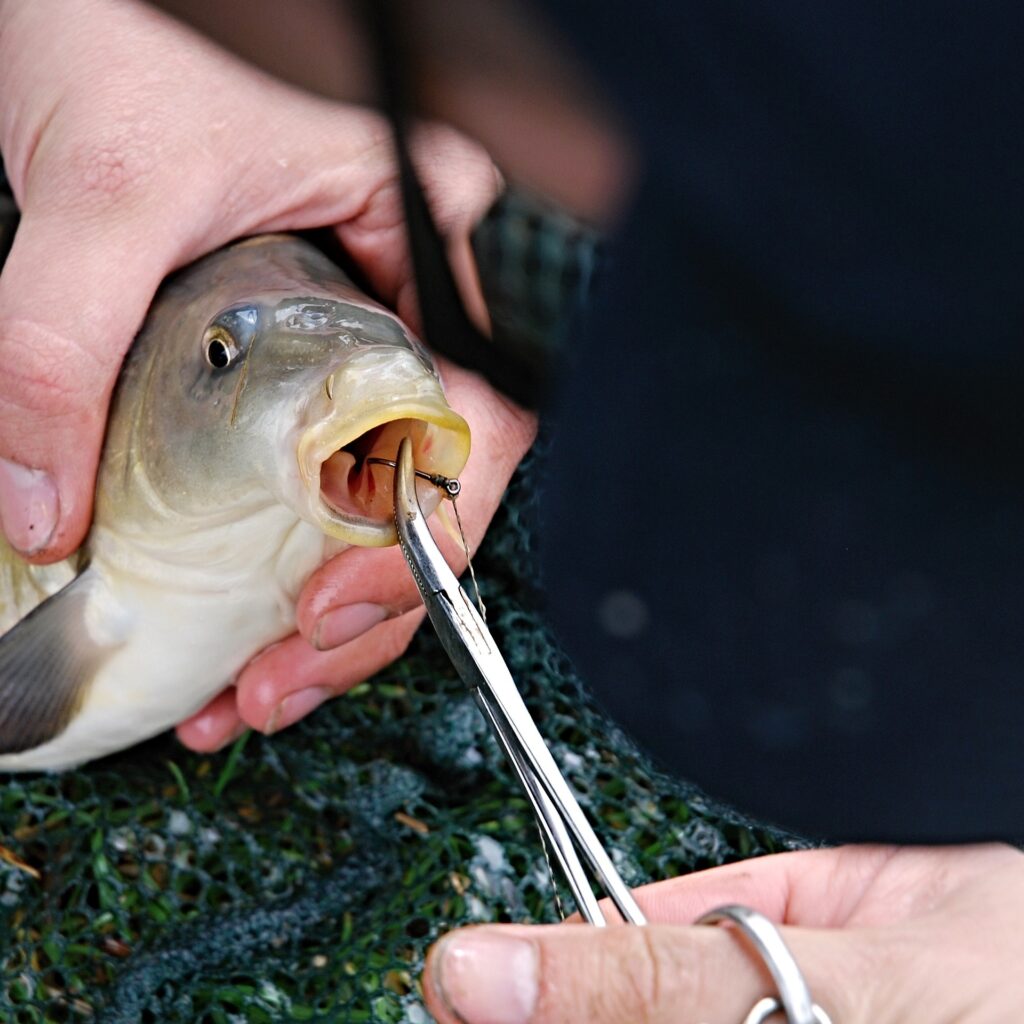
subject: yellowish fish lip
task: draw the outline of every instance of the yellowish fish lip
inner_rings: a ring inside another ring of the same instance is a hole
[[[394,459],[400,437],[405,435],[405,421],[410,421],[416,468],[428,473],[456,479],[468,460],[470,445],[470,429],[465,420],[441,399],[420,396],[414,399],[401,399],[375,407],[362,415],[329,419],[308,429],[299,442],[297,453],[302,487],[307,499],[307,516],[327,535],[350,544],[371,547],[383,547],[398,543],[393,517],[371,518],[338,509],[325,499],[321,487],[321,473],[331,458],[377,429],[384,427],[384,448],[372,451],[375,456]],[[428,483],[420,501],[428,513],[441,499],[441,491]],[[388,486],[394,471],[387,465],[374,466],[374,475]],[[387,424],[396,424],[394,431],[386,431]]]

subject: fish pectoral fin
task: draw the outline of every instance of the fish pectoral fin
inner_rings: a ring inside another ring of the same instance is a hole
[[[58,736],[74,717],[98,668],[114,648],[97,642],[91,635],[85,616],[89,601],[100,579],[94,569],[87,570],[37,607],[0,638],[0,754],[13,754],[36,747]]]

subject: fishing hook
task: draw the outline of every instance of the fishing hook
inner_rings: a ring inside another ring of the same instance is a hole
[[[416,476],[426,480],[443,490],[447,498],[454,500],[461,492],[461,482],[457,479],[449,478],[441,474],[432,474],[416,469],[414,471]],[[385,465],[393,468],[397,467],[396,461],[378,457],[367,457],[364,462]]]

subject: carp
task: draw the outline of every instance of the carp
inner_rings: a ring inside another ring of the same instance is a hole
[[[320,564],[348,545],[383,546],[395,543],[391,469],[375,459],[394,459],[402,437],[411,437],[417,469],[439,477],[457,478],[469,455],[468,424],[448,405],[430,356],[396,316],[361,293],[338,267],[312,245],[293,236],[271,235],[243,241],[205,257],[164,282],[127,357],[113,399],[97,481],[94,521],[85,543],[72,559],[52,566],[30,566],[0,541],[0,770],[64,769],[131,745],[172,726],[205,705],[261,648],[295,631],[295,603],[305,579]],[[425,484],[422,499],[428,510],[440,501],[440,490]]]

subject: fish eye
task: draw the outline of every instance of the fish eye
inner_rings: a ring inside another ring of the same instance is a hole
[[[235,360],[239,353],[238,347],[233,337],[222,328],[218,327],[208,331],[204,342],[204,351],[206,362],[212,369],[219,370],[227,368]]]

